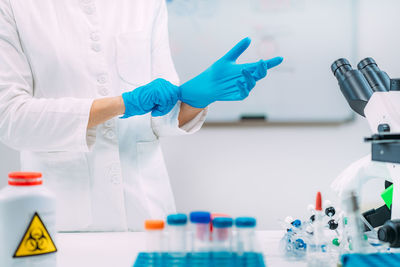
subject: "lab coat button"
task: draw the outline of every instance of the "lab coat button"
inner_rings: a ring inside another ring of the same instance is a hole
[[[114,139],[115,137],[115,133],[111,130],[110,130],[105,133],[105,137],[109,139]]]
[[[114,123],[113,124],[113,120],[109,120],[105,122],[104,125],[104,126],[109,128],[113,127]]]
[[[96,52],[100,52],[101,50],[101,46],[99,44],[95,43],[96,44],[92,44],[92,50]]]
[[[105,75],[99,75],[97,78],[98,83],[103,84],[107,82],[107,76]]]
[[[95,41],[99,41],[100,39],[100,34],[99,36],[98,32],[92,32],[90,36],[91,40]]]

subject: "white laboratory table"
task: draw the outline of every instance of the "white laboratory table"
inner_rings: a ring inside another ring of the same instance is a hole
[[[145,233],[141,232],[122,232],[120,233],[61,233],[57,236],[58,252],[58,267],[85,267],[89,266],[98,267],[132,267],[138,253],[144,249]],[[263,252],[266,262],[269,267],[280,266],[278,267],[295,266],[306,266],[305,262],[294,262],[286,261],[282,256],[279,250],[279,241],[283,235],[283,231],[258,231],[257,236]]]

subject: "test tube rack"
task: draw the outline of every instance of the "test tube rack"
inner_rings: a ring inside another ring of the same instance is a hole
[[[145,253],[143,252],[138,255],[133,267],[165,267],[169,266],[180,267],[219,267],[223,267],[227,266],[232,267],[266,267],[262,253],[250,252],[246,252],[241,254],[229,252],[207,252],[185,253]]]

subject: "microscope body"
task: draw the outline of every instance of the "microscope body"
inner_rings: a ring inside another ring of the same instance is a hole
[[[374,92],[364,110],[365,116],[369,124],[371,131],[375,134],[367,141],[371,141],[372,148],[371,153],[371,165],[368,169],[373,174],[372,169],[377,169],[386,168],[389,176],[377,177],[382,179],[389,180],[393,183],[393,197],[391,210],[392,214],[391,219],[400,219],[400,91],[390,91],[386,92]]]
[[[357,65],[358,69],[353,69],[346,59],[341,59],[337,60],[332,64],[331,68],[339,83],[340,89],[353,110],[366,118],[373,134],[370,138],[365,138],[365,141],[371,142],[371,154],[349,166],[334,182],[332,186],[344,201],[352,191],[360,196],[362,187],[366,182],[372,179],[379,179],[388,180],[393,183],[393,195],[391,211],[391,220],[396,219],[400,219],[400,79],[390,79],[386,73],[380,70],[375,62],[372,58],[366,58]],[[396,237],[396,242],[391,242],[392,247],[396,247],[400,246],[400,230]]]

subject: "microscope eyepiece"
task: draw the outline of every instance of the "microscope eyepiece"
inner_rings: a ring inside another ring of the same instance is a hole
[[[357,66],[358,69],[361,70],[369,65],[373,65],[377,66],[377,65],[374,59],[370,57],[366,58],[360,61]]]
[[[333,62],[332,66],[331,64],[331,69],[334,75],[336,76],[336,73],[338,70],[343,74],[348,71],[352,69],[351,65],[348,60],[344,58],[341,58]]]
[[[374,59],[373,59],[369,57],[360,61],[357,66],[358,70],[360,70],[368,82],[374,92],[382,92],[389,91],[390,89],[390,79],[386,72],[380,70]]]
[[[340,88],[342,92],[349,104],[352,109],[360,115],[364,116],[364,109],[370,98],[373,92],[367,81],[361,72],[361,71],[353,69],[351,65],[347,59],[341,58],[331,64],[331,69],[333,73],[338,81]]]

